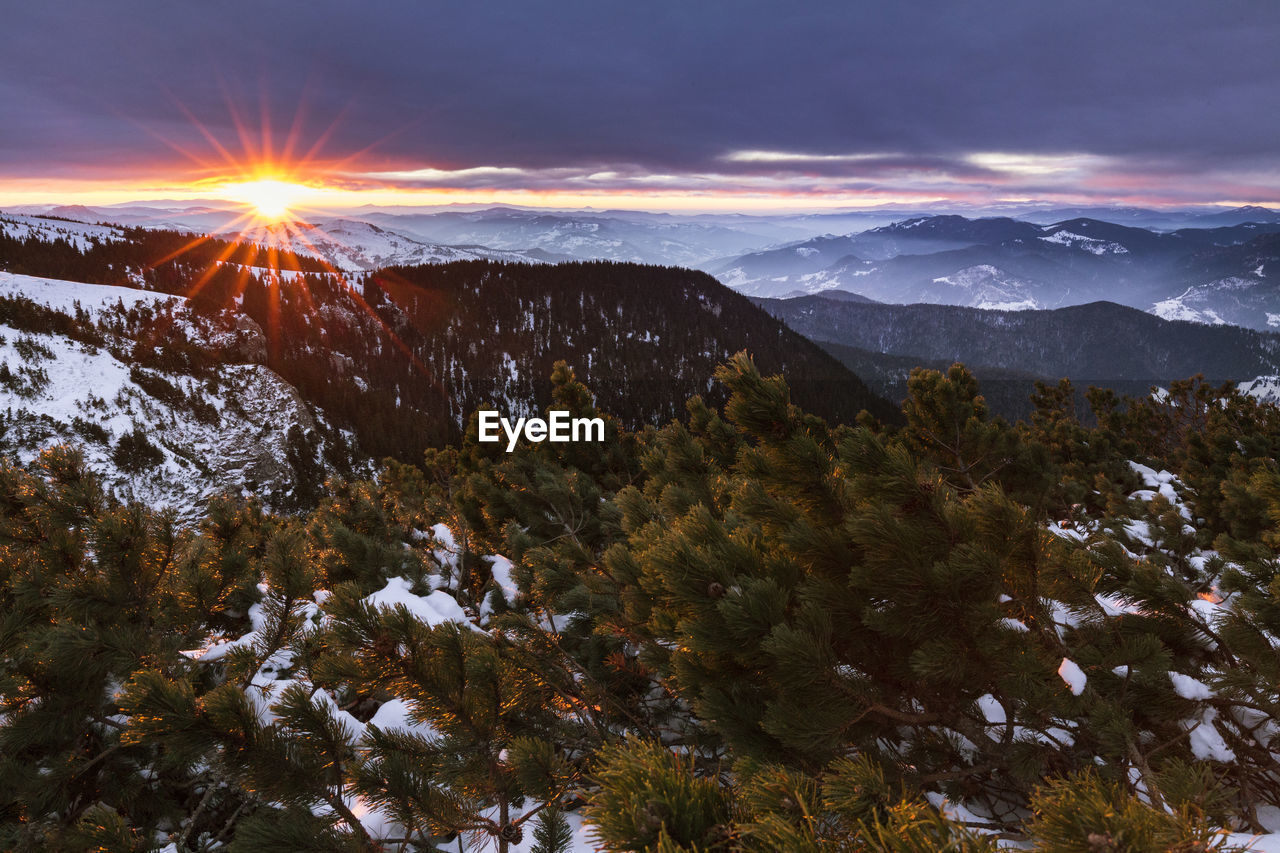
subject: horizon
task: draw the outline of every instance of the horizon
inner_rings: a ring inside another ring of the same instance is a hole
[[[1144,212],[1155,214],[1207,215],[1255,209],[1267,213],[1280,213],[1280,206],[1233,202],[1170,205],[1068,204],[1041,200],[978,205],[953,202],[914,204],[900,204],[768,210],[704,209],[628,208],[587,206],[571,207],[494,202],[467,202],[408,204],[404,203],[386,204],[363,203],[357,206],[298,207],[289,209],[287,218],[298,221],[328,217],[358,216],[362,213],[381,213],[391,215],[469,213],[503,210],[552,214],[612,216],[638,215],[683,218],[705,217],[782,218],[821,216],[853,216],[881,214],[932,216],[955,215],[971,218],[1017,218],[1021,215],[1051,211]],[[179,214],[202,210],[226,212],[245,212],[246,217],[253,217],[254,205],[249,202],[215,198],[159,199],[139,198],[109,203],[93,203],[49,201],[0,206],[0,215],[57,216],[80,209],[95,213],[152,211]]]

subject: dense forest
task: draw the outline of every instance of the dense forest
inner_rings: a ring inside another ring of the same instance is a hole
[[[1088,393],[1095,427],[1080,424],[1069,384],[1038,387],[1033,418],[1014,426],[990,415],[977,383],[964,367],[913,373],[899,422],[832,425],[793,404],[788,386],[739,354],[716,371],[724,406],[692,397],[681,420],[633,430],[609,414],[606,444],[528,444],[510,455],[467,436],[411,465],[390,462],[373,481],[331,480],[315,512],[279,517],[244,499],[217,499],[199,526],[104,496],[73,450],[53,448],[31,467],[0,466],[0,847],[19,850],[569,850],[585,830],[603,850],[989,850],[1013,841],[1049,851],[1229,850],[1272,826],[1280,803],[1275,720],[1279,714],[1280,410],[1202,381],[1175,383],[1167,397],[1123,400],[1104,390]],[[553,372],[550,406],[595,417],[592,393],[561,363]]]
[[[1214,382],[1240,382],[1280,372],[1280,335],[1232,326],[1165,320],[1142,311],[1106,302],[1042,311],[999,311],[931,304],[899,305],[877,304],[824,295],[756,300],[761,306],[795,330],[817,342],[868,383],[875,393],[897,402],[905,397],[910,368],[920,365],[942,370],[955,361],[965,362],[981,380],[991,409],[1011,420],[1028,417],[1033,409],[1029,402],[1036,380],[1055,382],[1066,376],[1078,386],[1077,403],[1084,407],[1083,389],[1093,385],[1135,395],[1191,375],[1202,374]]]
[[[1165,382],[1201,373],[1213,381],[1240,381],[1280,371],[1280,335],[1231,326],[1165,320],[1141,311],[1105,301],[1051,310],[996,311],[943,305],[889,305],[809,296],[782,300],[762,299],[756,302],[794,329],[811,338],[885,354],[1011,368],[1056,380],[1065,376],[1082,383],[1110,380]]]

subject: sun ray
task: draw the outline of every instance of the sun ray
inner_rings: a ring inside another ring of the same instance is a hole
[[[217,195],[246,208],[215,232],[198,236],[148,266],[153,270],[215,240],[225,242],[182,295],[189,299],[199,298],[229,262],[236,268],[227,291],[217,296],[235,311],[254,281],[265,289],[265,315],[261,315],[268,333],[269,360],[278,356],[285,319],[282,315],[286,297],[297,298],[299,310],[313,316],[319,309],[307,276],[324,276],[373,324],[381,336],[405,357],[410,369],[443,394],[443,382],[365,299],[358,281],[330,262],[293,216],[322,211],[307,204],[323,197],[322,175],[340,173],[382,143],[417,124],[411,120],[363,148],[339,158],[321,161],[321,154],[352,105],[347,103],[298,158],[306,122],[304,107],[300,102],[283,140],[274,135],[267,102],[262,100],[260,126],[253,131],[220,79],[230,122],[238,139],[241,156],[234,154],[207,123],[198,119],[188,107],[170,94],[172,101],[215,155],[203,157],[180,143],[160,137],[170,147],[187,157],[207,175],[203,182]],[[158,325],[156,335],[165,333]]]
[[[229,185],[224,189],[231,197],[251,205],[259,219],[269,222],[277,222],[283,220],[300,199],[315,191],[310,187],[273,177],[264,177],[251,181]]]

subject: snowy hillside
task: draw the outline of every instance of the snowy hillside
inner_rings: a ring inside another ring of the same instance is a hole
[[[264,351],[262,332],[246,317],[238,317],[219,328],[186,310],[185,299],[152,292],[0,273],[0,448],[26,462],[52,444],[63,442],[76,446],[114,492],[157,506],[173,507],[183,517],[197,517],[206,498],[226,490],[261,493],[270,505],[290,506],[300,487],[312,488],[326,475],[324,456],[336,434],[287,382],[258,362]],[[185,345],[225,354],[232,363],[205,364],[195,369],[172,356]]]
[[[1267,280],[1266,265],[1260,263],[1250,274],[1242,276],[1230,276],[1187,288],[1178,296],[1156,302],[1150,312],[1166,319],[1176,319],[1213,324],[1228,323],[1262,329],[1280,327],[1280,293],[1273,282]]]
[[[521,252],[492,250],[481,246],[450,246],[427,242],[371,223],[348,219],[334,219],[312,224],[298,221],[285,224],[254,224],[246,226],[243,222],[212,222],[218,227],[209,233],[228,240],[250,242],[307,258],[319,259],[343,272],[353,273],[394,265],[438,264],[452,261],[481,259],[539,264],[541,258]],[[95,242],[119,242],[129,238],[121,225],[87,223],[60,218],[0,213],[0,234],[21,240],[33,238],[45,241],[64,240],[82,252]],[[144,227],[182,230],[198,236],[199,230],[177,226],[171,221],[146,222]]]
[[[936,301],[945,304],[956,304],[991,310],[1033,310],[1042,307],[1031,294],[1028,284],[989,264],[982,264],[962,269],[953,274],[934,278],[932,284],[939,285]]]
[[[44,240],[65,240],[83,252],[93,240],[114,241],[125,239],[124,228],[113,225],[104,225],[18,214],[1,214],[0,219],[0,234],[22,240],[33,238]]]
[[[420,241],[401,233],[361,221],[338,219],[311,224],[302,222],[253,226],[247,229],[235,229],[221,233],[224,238],[250,241],[274,248],[281,248],[303,256],[319,258],[345,272],[359,272],[388,266],[448,263],[452,261],[481,259],[516,262],[539,262],[520,252],[495,251],[481,246],[448,246]]]
[[[1280,376],[1276,375],[1260,376],[1239,385],[1239,390],[1243,393],[1263,402],[1280,405]]]

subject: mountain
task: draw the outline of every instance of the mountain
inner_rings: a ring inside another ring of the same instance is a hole
[[[1033,225],[1005,217],[970,219],[956,215],[933,215],[911,218],[854,235],[852,239],[852,252],[862,257],[873,260],[884,260],[904,254],[922,255],[985,244],[995,244],[1018,239],[1031,239],[1039,235],[1039,230]]]
[[[678,216],[630,211],[554,211],[497,206],[479,209],[362,208],[339,215],[307,210],[293,226],[340,232],[324,243],[346,247],[350,251],[334,253],[333,264],[365,269],[373,257],[400,251],[405,256],[385,263],[414,263],[411,253],[448,259],[448,250],[455,250],[456,258],[485,257],[497,260],[518,252],[524,259],[546,261],[598,259],[692,267],[774,244],[814,237],[823,223],[802,218],[713,215]],[[110,222],[125,226],[237,236],[245,228],[254,233],[275,230],[254,221],[245,207],[156,203],[115,207],[75,207],[31,206],[4,215],[53,216],[87,223]],[[883,215],[845,218],[841,222],[881,222]],[[392,234],[402,248],[385,245]]]
[[[540,265],[479,260],[388,267],[350,275],[287,245],[270,248],[158,230],[115,229],[98,236],[77,233],[92,226],[34,219],[11,226],[24,237],[0,230],[0,266],[19,274],[183,295],[189,311],[215,327],[243,318],[261,332],[260,362],[296,390],[302,400],[336,428],[350,433],[362,457],[420,460],[423,450],[458,437],[472,412],[491,407],[513,416],[533,416],[549,403],[549,378],[556,360],[566,360],[597,394],[600,406],[631,426],[661,423],[681,413],[689,396],[716,393],[710,382],[716,366],[738,351],[749,350],[765,373],[788,372],[797,401],[833,421],[850,422],[864,407],[886,420],[896,412],[832,357],[708,275],[688,270],[602,262]],[[223,363],[193,337],[191,358]]]
[[[47,217],[58,217],[88,223],[109,222],[117,225],[215,233],[246,221],[247,211],[243,205],[173,204],[162,206],[157,202],[144,205],[103,206],[95,207],[82,205],[66,206],[45,206],[12,210],[7,215],[22,213]]]
[[[543,262],[525,253],[496,251],[480,246],[447,246],[423,242],[398,232],[365,222],[347,219],[337,219],[311,223],[298,221],[286,223],[264,224],[223,232],[220,236],[230,240],[249,241],[265,246],[280,247],[297,254],[325,260],[334,267],[345,272],[357,272],[385,266],[442,263],[454,261],[484,259],[517,262]]]
[[[1177,279],[1185,288],[1178,295],[1156,302],[1151,309],[1156,315],[1169,319],[1189,320],[1202,323],[1226,323],[1260,329],[1280,327],[1280,233],[1267,233],[1241,244],[1213,247],[1185,259]]]
[[[340,432],[292,386],[264,364],[267,349],[262,331],[247,315],[214,317],[197,312],[181,297],[135,289],[61,281],[0,272],[0,451],[28,463],[44,448],[63,441],[79,448],[110,490],[157,507],[171,507],[183,518],[197,517],[208,497],[226,491],[259,494],[271,508],[289,510],[309,505],[328,475],[362,469],[369,460],[354,452],[349,436]]]
[[[718,260],[702,267],[723,283],[743,293],[752,294],[759,288],[752,285],[759,282],[772,282],[778,276],[790,281],[797,276],[803,283],[810,274],[816,273],[839,262],[862,263],[859,259],[853,256],[854,242],[852,237],[844,236],[824,235],[807,240],[750,253],[728,260]]]
[[[1091,206],[1038,208],[1025,206],[1015,207],[1015,217],[1023,221],[1043,225],[1048,225],[1072,219],[1084,218],[1095,219],[1113,223],[1151,229],[1168,230],[1184,227],[1192,227],[1201,214],[1194,211],[1175,210],[1165,211],[1135,207],[1121,207]]]
[[[856,347],[880,353],[1016,369],[1033,375],[1084,379],[1167,380],[1202,373],[1211,380],[1241,380],[1280,371],[1280,335],[1235,328],[1166,320],[1115,303],[1101,302],[1052,310],[992,311],[941,305],[891,305],[836,301],[814,296],[783,300],[759,299],[755,302],[796,330],[814,340]]]
[[[1240,384],[1239,389],[1242,393],[1252,396],[1260,401],[1270,403],[1274,405],[1280,405],[1280,375],[1272,375],[1270,376],[1260,376]]]
[[[814,269],[817,255],[793,258],[780,251],[770,255],[767,268],[752,263],[757,258],[745,257],[722,263],[715,271],[720,280],[750,295],[773,296],[796,290],[813,293],[831,289],[849,290],[879,301],[906,303],[923,301],[979,307],[1018,306],[1029,308],[1060,305],[1106,292],[1097,283],[1135,267],[1145,274],[1148,266],[1116,258],[1129,253],[1128,242],[1141,246],[1144,262],[1159,238],[1151,233],[1093,220],[1072,220],[1044,227],[1007,218],[969,219],[958,216],[931,216],[910,219],[843,238],[829,238],[829,242],[849,251],[825,268]]]
[[[595,259],[683,266],[694,266],[711,259],[734,254],[775,242],[773,238],[752,231],[750,221],[732,227],[693,219],[619,213],[568,212],[564,213],[506,208],[493,208],[479,211],[408,214],[369,213],[360,217],[384,227],[397,229],[426,240],[452,245],[481,245],[498,250],[511,251],[535,249],[567,259]]]
[[[1280,224],[1280,210],[1254,205],[1244,205],[1230,210],[1197,216],[1197,224],[1206,227],[1247,223]]]
[[[127,239],[126,228],[118,225],[93,224],[46,215],[40,216],[12,214],[0,215],[0,236],[15,241],[31,241],[43,242],[64,241],[82,252],[95,242],[120,242]]]
[[[1133,308],[1102,302],[1051,310],[997,311],[938,305],[892,305],[832,300],[824,296],[754,300],[787,325],[819,343],[865,380],[875,392],[896,401],[905,397],[907,375],[915,365],[940,369],[960,360],[975,371],[994,410],[1010,418],[1026,416],[1034,379],[1052,382],[1067,376],[1081,389],[1093,384],[1130,394],[1144,394],[1150,387],[1201,373],[1213,382],[1242,381],[1280,371],[1280,335],[1233,327],[1164,320]]]
[[[433,266],[397,267],[381,270],[366,278],[364,291],[369,302],[404,339],[425,362],[442,367],[460,417],[487,401],[502,400],[502,407],[517,414],[533,414],[554,360],[565,359],[597,395],[598,405],[631,424],[663,422],[682,413],[685,400],[694,394],[715,395],[708,380],[717,365],[739,350],[748,350],[765,373],[788,371],[795,397],[826,418],[847,422],[863,407],[891,420],[896,412],[869,392],[857,378],[815,346],[709,276],[688,270],[599,262],[536,266],[472,262]]]
[[[1178,297],[1188,289],[1245,271],[1216,272],[1206,259],[1217,259],[1219,267],[1239,266],[1229,249],[1280,231],[1280,226],[1256,223],[1161,232],[1089,218],[1076,218],[1040,225],[1004,218],[970,220],[956,215],[914,218],[852,236],[825,238],[825,243],[850,253],[825,267],[814,269],[824,256],[788,253],[788,247],[752,254],[719,263],[712,271],[724,282],[749,295],[771,297],[795,292],[816,293],[836,289],[852,291],[877,301],[904,304],[923,302],[982,308],[1054,308],[1104,299],[1174,317],[1213,319],[1189,297],[1185,305],[1152,307]],[[1242,314],[1243,307],[1231,322],[1253,325]]]

